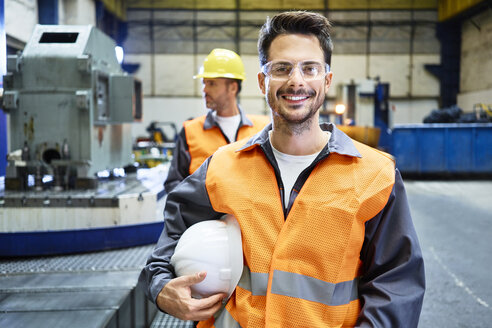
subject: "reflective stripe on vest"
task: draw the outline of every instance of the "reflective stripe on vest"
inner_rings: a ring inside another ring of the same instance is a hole
[[[362,273],[362,263],[359,258],[364,240],[366,221],[376,216],[386,205],[394,183],[394,164],[390,158],[360,143],[354,143],[363,157],[358,158],[332,153],[317,164],[301,189],[287,217],[285,219],[274,170],[258,146],[237,152],[242,143],[222,147],[210,161],[206,179],[206,186],[210,201],[215,211],[234,215],[241,226],[245,264],[251,271],[244,273],[226,308],[241,327],[349,327],[355,325],[361,306],[357,294],[358,278]]]
[[[267,291],[269,277],[269,273],[263,273],[251,272],[247,266],[245,266],[241,277],[239,281],[238,286],[250,292],[255,296],[265,296]]]
[[[274,294],[293,297],[306,300],[320,303],[331,306],[347,304],[358,298],[358,277],[350,281],[346,281],[334,284],[310,277],[294,273],[275,270],[272,282],[271,292]]]
[[[350,281],[346,281],[335,284],[327,282],[314,278],[289,272],[275,270],[272,282],[271,292],[275,294],[293,297],[320,303],[327,305],[338,305],[347,304],[358,298],[358,277]],[[244,267],[243,273],[237,286],[249,291],[252,295],[259,296],[266,296],[269,276],[267,273],[259,273],[251,272],[248,267]]]
[[[202,116],[192,120],[184,122],[183,126],[185,130],[186,139],[191,160],[190,161],[189,173],[193,174],[207,158],[213,154],[219,147],[224,146],[228,144],[225,138],[219,128],[215,126],[210,129],[206,130],[203,128],[206,116]],[[240,127],[237,136],[237,140],[239,140],[250,136],[262,130],[269,122],[268,117],[251,115],[247,115],[253,124],[253,126],[249,126],[245,125]]]
[[[232,317],[228,311],[224,308],[220,313],[216,319],[215,317],[215,320],[214,327],[219,328],[241,328],[238,322]]]

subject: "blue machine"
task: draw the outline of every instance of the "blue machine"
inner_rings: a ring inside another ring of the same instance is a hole
[[[402,173],[412,175],[447,175],[451,176],[460,175],[492,175],[492,123],[480,123],[456,124],[423,124],[401,125],[395,126],[392,131],[393,147],[393,154],[396,159],[397,166]]]

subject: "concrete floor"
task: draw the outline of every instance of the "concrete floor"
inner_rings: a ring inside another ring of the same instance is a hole
[[[419,328],[481,328],[492,327],[492,283],[490,278],[492,266],[492,181],[418,181],[404,180],[415,226],[418,233],[425,261],[427,281],[427,288]],[[57,267],[49,270],[44,268],[58,258],[52,258],[41,264],[27,260],[10,261],[0,260],[0,292],[7,293],[6,279],[18,278],[17,274],[12,276],[7,269],[13,266],[25,266],[29,263],[32,267],[23,268],[35,274],[39,271],[42,276],[49,276],[51,272],[68,271]],[[191,327],[190,323],[182,323],[159,312],[151,327],[176,327],[177,323],[184,327]],[[7,320],[12,313],[2,307],[0,301],[0,327],[2,319]],[[85,261],[89,269],[75,267],[74,271],[93,271],[95,264]],[[138,258],[138,265],[134,265],[137,273],[147,256],[142,254]],[[95,255],[100,256],[110,256],[116,261],[119,257],[110,255],[119,250]],[[72,261],[71,257],[85,258],[91,254],[68,256],[68,260]],[[112,271],[119,271],[115,268],[108,268]],[[36,327],[40,327],[38,320]],[[121,251],[134,251],[138,249]]]
[[[420,319],[419,328],[492,328],[492,282],[490,278],[492,267],[492,181],[418,181],[404,180],[414,222],[420,241],[425,262],[427,289]],[[152,327],[175,327],[165,324],[173,319],[159,312]],[[191,323],[182,323],[184,327],[191,327]]]
[[[419,328],[433,328],[437,327],[456,328],[492,327],[492,282],[490,278],[492,266],[492,181],[412,181],[406,180],[405,184],[415,226],[420,240],[425,262],[427,288]]]

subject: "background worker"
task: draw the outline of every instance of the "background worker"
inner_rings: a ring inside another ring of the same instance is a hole
[[[206,58],[199,74],[195,75],[194,78],[201,78],[203,85],[203,95],[206,106],[209,110],[207,114],[186,122],[183,128],[179,134],[165,186],[165,191],[169,193],[185,178],[196,170],[204,160],[214,153],[218,148],[229,143],[252,135],[258,132],[269,122],[269,118],[265,116],[246,115],[241,109],[237,102],[237,97],[241,89],[241,84],[245,77],[244,67],[241,59],[235,52],[224,49],[214,49]]]
[[[261,71],[258,75],[259,86],[272,112],[273,123],[251,138],[220,148],[188,179],[181,184],[168,196],[165,212],[165,226],[160,239],[141,274],[141,280],[148,285],[148,294],[161,310],[182,319],[201,320],[199,327],[374,327],[417,327],[425,288],[424,266],[418,239],[412,222],[402,179],[390,156],[351,139],[332,124],[319,124],[319,110],[332,81],[330,23],[323,15],[306,12],[286,12],[274,16],[263,25],[258,43]],[[204,280],[206,272],[175,278],[169,259],[180,236],[187,228],[200,221],[218,218],[225,213],[234,215],[241,227],[244,262],[243,276],[223,309],[219,311],[224,294],[217,294],[197,300],[190,297],[190,286]]]

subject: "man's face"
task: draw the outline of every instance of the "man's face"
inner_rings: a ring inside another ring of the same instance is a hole
[[[290,124],[301,124],[313,117],[324,102],[325,96],[331,83],[332,73],[323,75],[318,79],[306,81],[301,74],[299,67],[296,67],[288,78],[284,80],[280,80],[266,76],[261,71],[258,75],[259,86],[262,92],[265,95],[270,108],[271,108],[274,120]],[[275,38],[271,44],[269,51],[268,58],[269,62],[288,62],[292,63],[305,62],[314,62],[322,64],[324,73],[324,55],[316,36],[297,34],[285,34]]]
[[[238,89],[233,87],[234,83],[229,80],[225,78],[203,78],[202,81],[203,86],[202,90],[206,105],[207,108],[214,110],[220,115],[223,110],[229,106],[236,96],[236,90]]]

